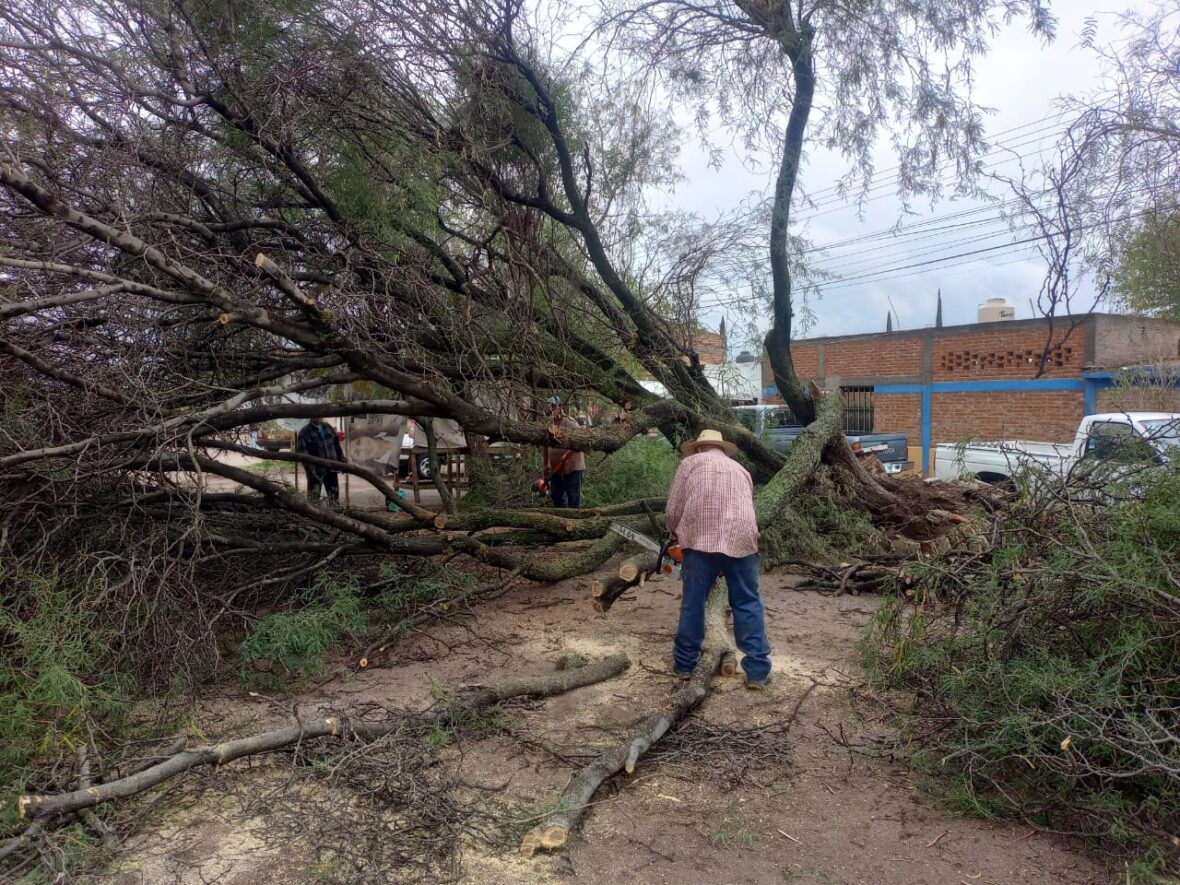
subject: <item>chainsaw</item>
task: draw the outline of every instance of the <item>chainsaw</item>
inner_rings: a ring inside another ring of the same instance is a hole
[[[572,450],[567,450],[552,469],[546,467],[542,478],[535,481],[532,486],[533,493],[539,496],[544,496],[548,493],[549,487],[549,477],[560,472],[575,452]]]
[[[679,574],[684,552],[680,547],[672,542],[672,538],[666,535],[660,544],[647,536],[624,525],[613,521],[609,526],[609,530],[644,548],[657,553],[657,560],[656,573],[675,576]]]

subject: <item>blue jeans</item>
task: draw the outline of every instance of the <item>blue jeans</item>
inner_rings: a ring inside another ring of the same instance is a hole
[[[549,480],[549,487],[552,500],[555,507],[581,508],[581,493],[584,470],[578,470],[562,474],[553,474]]]
[[[721,554],[685,549],[682,569],[683,591],[679,625],[674,647],[674,660],[677,671],[688,672],[693,670],[700,656],[705,633],[705,608],[708,595],[718,576],[723,574],[726,580],[730,607],[733,613],[735,642],[745,656],[741,664],[751,682],[765,681],[770,672],[770,647],[766,632],[764,608],[758,589],[760,562],[758,554],[737,558]]]

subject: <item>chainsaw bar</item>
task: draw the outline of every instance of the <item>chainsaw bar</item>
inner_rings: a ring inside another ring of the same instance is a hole
[[[645,535],[617,522],[612,522],[609,527],[611,531],[645,548],[654,552],[660,553],[664,550],[662,546]]]
[[[632,542],[658,554],[657,571],[675,577],[680,574],[680,563],[675,561],[668,557],[666,544],[662,545],[654,541],[649,537],[624,525],[613,521],[609,526],[610,530]],[[668,564],[665,568],[665,559]]]

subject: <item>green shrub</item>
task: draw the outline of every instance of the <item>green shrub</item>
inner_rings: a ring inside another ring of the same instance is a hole
[[[43,574],[25,571],[0,558],[0,781],[6,794],[18,792],[27,783],[42,780],[35,772],[51,770],[96,731],[115,730],[125,719],[128,709],[125,679],[112,667],[111,650],[118,637],[94,615],[94,606],[105,588],[99,581],[77,588],[54,573]],[[8,832],[15,824],[11,808],[6,802],[0,822],[0,832]]]
[[[377,607],[384,618],[403,616],[424,606],[439,602],[475,586],[475,577],[470,573],[429,565],[419,574],[402,573],[397,567],[387,563],[380,566],[381,581],[387,584],[377,599]]]
[[[1137,854],[1139,881],[1149,882],[1180,871],[1180,852],[1168,839],[1180,830],[1180,603],[1174,581],[1180,570],[1180,473],[1174,468],[1137,476],[1134,495],[1105,507],[1037,504],[1030,500],[1003,519],[997,545],[986,555],[920,567],[912,598],[891,598],[869,628],[862,645],[868,669],[882,685],[913,693],[903,719],[908,744],[920,751],[914,759],[943,782],[962,809],[975,814],[1020,816],[1049,828],[1086,833],[1113,847]]]
[[[241,668],[243,683],[273,690],[290,691],[301,678],[309,678],[323,674],[325,654],[345,638],[363,632],[368,622],[355,575],[324,574],[303,595],[301,607],[286,611],[275,612],[261,618],[241,646]]]
[[[587,468],[583,489],[583,507],[601,507],[648,497],[666,496],[680,461],[680,455],[665,439],[642,436],[633,439],[618,450],[604,457],[587,455]]]

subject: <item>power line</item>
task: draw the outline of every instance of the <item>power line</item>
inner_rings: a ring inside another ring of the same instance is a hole
[[[847,208],[859,207],[894,196],[893,188],[899,180],[898,176],[892,180],[871,186],[851,200],[838,193],[817,203],[813,201],[811,205],[800,208],[798,219],[801,223],[833,214]],[[999,160],[981,165],[981,169],[994,169],[1024,157],[1018,150],[1041,142],[1050,137],[1054,137],[1065,131],[1066,127],[1055,125],[1044,130],[1044,134],[1016,143],[1001,145],[977,158],[981,160],[1003,153],[1013,154]],[[948,162],[938,173],[938,180],[946,185],[955,180],[956,171]],[[885,190],[875,196],[868,195]]]
[[[842,287],[848,284],[864,281],[879,275],[898,271],[927,266],[970,256],[989,253],[999,250],[1048,240],[1050,235],[1042,233],[1035,236],[996,245],[904,265],[887,268],[877,271],[870,271],[841,278],[838,283]],[[1076,234],[1101,226],[1097,221],[1093,223],[1078,225],[1072,232]],[[1144,211],[1130,215],[1129,219],[1140,217],[1148,213]]]
[[[913,254],[905,248],[923,241],[942,237],[945,232],[936,232],[917,237],[907,241],[888,242],[870,249],[861,250],[844,256],[829,256],[807,265],[810,270],[822,270],[836,265],[845,268],[879,259],[858,257],[871,255],[891,249]],[[987,239],[1014,231],[1002,218],[988,218],[970,224],[969,226],[987,228],[1000,225],[1001,229],[994,232],[979,231],[969,236],[954,240],[944,240],[932,245],[935,250],[965,243],[980,239]]]
[[[809,253],[827,251],[866,241],[888,237],[896,238],[918,232],[933,232],[926,229],[944,223],[984,213],[990,213],[1018,202],[1016,197],[994,203],[946,214],[933,216],[928,219],[905,226],[896,225],[832,243],[819,244],[805,251]],[[954,224],[944,228],[934,228],[934,230],[947,230],[962,226],[962,224]]]
[[[1041,126],[1051,119],[1055,119],[1054,128],[1058,126],[1062,118],[1063,114],[1058,114],[1056,118],[1044,117],[993,134],[992,138],[998,138],[1032,128]],[[818,197],[821,202],[827,200],[830,194],[840,194],[845,188],[840,184],[835,184],[821,189],[810,195],[809,199],[814,203]],[[872,180],[881,175],[887,175],[901,170],[901,163],[873,173]],[[982,156],[987,156],[994,152],[994,148]],[[889,183],[896,183],[898,176],[894,177]],[[1019,137],[1027,137],[1027,132],[1026,134]],[[996,142],[992,146],[1000,143]]]
[[[951,262],[956,262],[940,269],[944,270],[973,263],[979,260],[978,256],[1009,252],[1031,244],[1047,240],[1049,234],[1040,234],[1032,237],[918,262],[884,268],[841,279],[833,286],[817,285],[824,292],[832,292],[869,284],[877,284],[903,278],[921,275],[927,271],[918,270],[915,274],[903,272]],[[712,308],[734,306],[751,301],[751,296],[740,296],[726,300],[700,303],[699,308]],[[1082,225],[1075,229],[1076,234],[1101,225],[1095,224]],[[1127,216],[1132,219],[1148,214],[1147,210]]]

